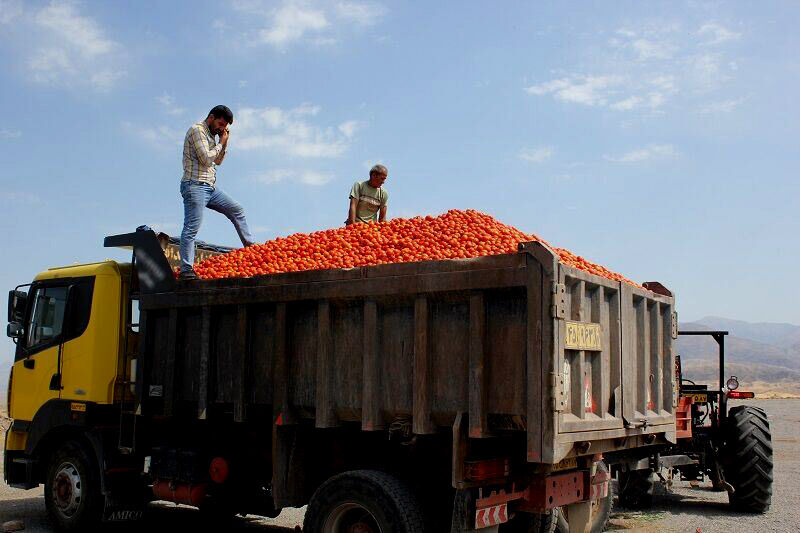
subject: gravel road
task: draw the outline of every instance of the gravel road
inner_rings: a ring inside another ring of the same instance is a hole
[[[747,403],[765,408],[770,417],[775,457],[774,491],[771,510],[763,515],[749,515],[736,512],[728,506],[726,493],[712,492],[708,483],[696,488],[691,488],[687,482],[676,481],[668,492],[664,487],[658,490],[653,509],[643,512],[616,508],[608,531],[663,532],[737,532],[757,533],[764,532],[796,532],[800,530],[800,502],[797,496],[800,491],[800,400],[752,400]],[[53,531],[47,521],[41,488],[29,491],[15,490],[0,482],[0,523],[11,520],[24,520],[26,533],[42,533]],[[194,509],[166,504],[153,504],[143,524],[138,524],[132,531],[146,531],[150,533],[173,532],[177,530],[192,531],[204,531],[199,515]],[[252,517],[239,519],[231,531],[285,532],[296,532],[302,523],[303,509],[288,509],[275,519],[263,519]]]

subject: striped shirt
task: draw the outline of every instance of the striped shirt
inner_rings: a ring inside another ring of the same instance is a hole
[[[206,122],[202,121],[191,126],[186,134],[183,149],[183,167],[184,171],[182,180],[199,181],[214,186],[216,179],[216,170],[214,161],[223,151],[222,144],[217,143]]]

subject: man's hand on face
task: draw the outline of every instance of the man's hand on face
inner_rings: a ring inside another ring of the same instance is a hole
[[[222,131],[220,135],[220,141],[222,145],[226,146],[228,142],[229,135],[229,131],[227,127],[225,127]]]

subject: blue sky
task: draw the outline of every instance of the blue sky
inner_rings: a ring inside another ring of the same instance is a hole
[[[793,2],[390,2],[343,1],[89,2],[0,0],[0,97],[4,113],[0,126],[0,221],[6,259],[0,263],[0,285],[10,289],[46,267],[128,255],[101,247],[103,236],[147,223],[177,235],[183,215],[179,189],[182,134],[216,103],[229,104],[236,116],[228,155],[218,174],[218,185],[242,202],[258,240],[340,225],[345,218],[349,188],[376,161],[389,166],[390,217],[440,213],[451,208],[475,208],[639,280],[659,280],[676,292],[682,320],[713,314],[753,321],[800,322],[797,282],[800,187],[799,38],[800,5]],[[199,238],[221,244],[236,245],[234,228],[220,215],[208,211]]]

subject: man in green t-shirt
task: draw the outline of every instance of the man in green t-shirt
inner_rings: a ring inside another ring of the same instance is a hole
[[[382,186],[388,176],[388,169],[384,166],[379,164],[372,167],[369,174],[369,180],[354,183],[350,193],[350,202],[348,218],[345,224],[349,225],[358,222],[366,223],[374,221],[382,222],[386,220],[388,193]]]

